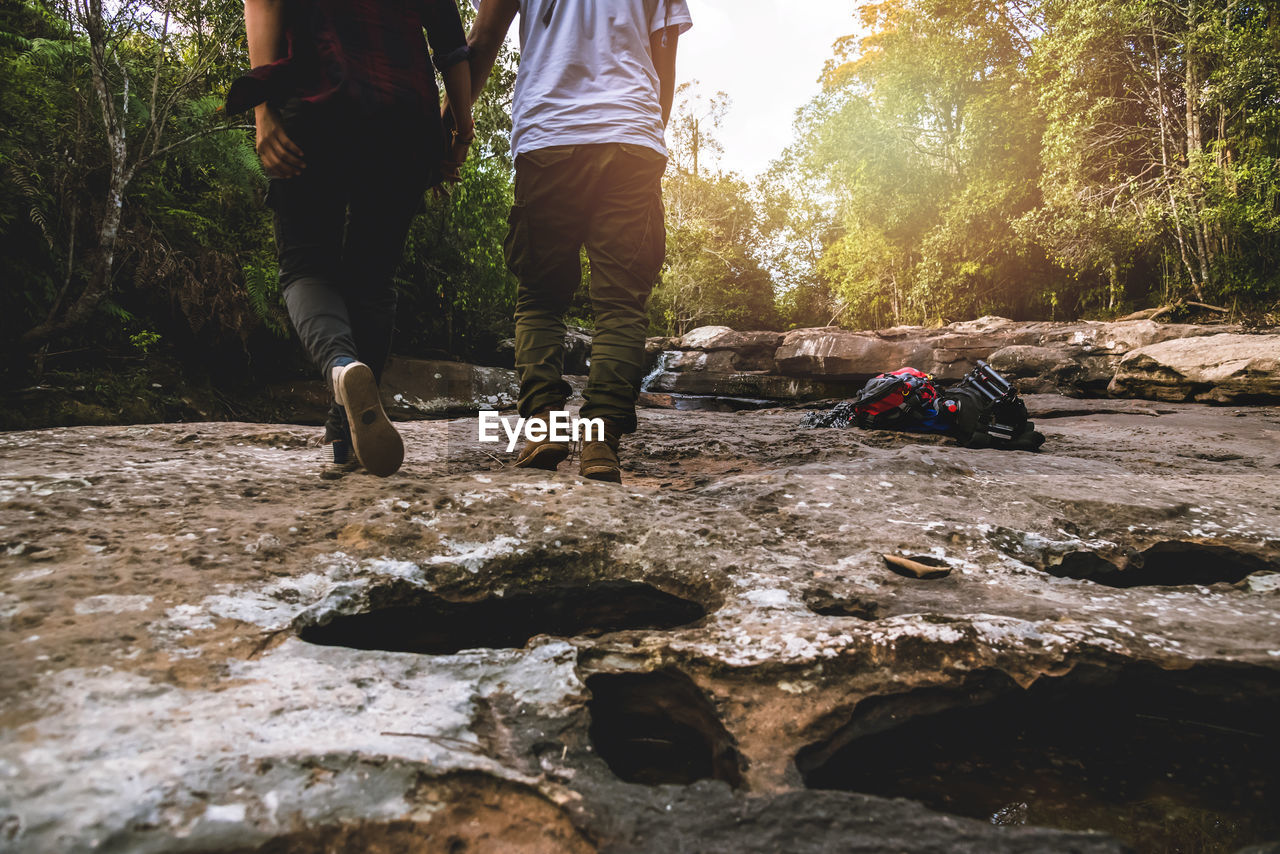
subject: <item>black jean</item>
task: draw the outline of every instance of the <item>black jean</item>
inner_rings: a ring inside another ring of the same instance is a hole
[[[280,284],[289,316],[311,361],[327,379],[335,361],[346,356],[368,364],[379,378],[390,352],[395,319],[396,297],[393,280],[413,216],[421,209],[427,181],[434,168],[424,131],[410,123],[392,118],[299,115],[297,110],[282,110],[287,134],[304,150],[307,167],[297,178],[271,179],[267,202],[273,210]]]

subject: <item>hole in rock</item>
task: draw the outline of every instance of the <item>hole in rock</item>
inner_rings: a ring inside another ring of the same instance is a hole
[[[820,616],[851,617],[866,621],[874,621],[880,618],[882,609],[879,603],[853,595],[844,596],[819,588],[812,588],[804,592],[804,600],[807,607]]]
[[[1048,569],[1053,576],[1090,580],[1108,586],[1119,588],[1142,586],[1208,585],[1216,583],[1236,583],[1254,572],[1276,568],[1276,564],[1261,556],[1223,546],[1177,541],[1166,541],[1154,545],[1142,552],[1132,555],[1122,568],[1098,555],[1087,551],[1075,552],[1065,555],[1061,563]]]
[[[668,784],[686,785],[702,779],[719,779],[736,788],[742,785],[741,759],[732,738],[718,718],[710,701],[689,677],[675,670],[638,674],[600,674],[589,677],[586,684],[592,698],[588,705],[591,718],[589,733],[594,748],[616,776],[628,782],[651,785]]]
[[[1280,732],[1280,673],[1257,668],[1201,667],[1175,673],[1137,665],[1119,669],[1080,668],[1065,677],[1040,679],[1025,691],[1002,674],[988,675],[955,690],[927,689],[893,697],[871,698],[858,704],[853,720],[830,740],[805,748],[795,760],[807,786],[918,800],[932,809],[985,820],[1107,832],[1124,840],[1140,852],[1232,852],[1244,846],[1280,837]]]
[[[424,591],[383,591],[372,595],[368,612],[336,617],[329,622],[304,628],[299,633],[302,640],[322,645],[428,654],[451,654],[469,648],[520,648],[537,634],[565,637],[581,636],[633,629],[670,629],[693,623],[707,615],[703,606],[639,582],[602,582],[578,586],[552,587],[471,602],[454,602]]]

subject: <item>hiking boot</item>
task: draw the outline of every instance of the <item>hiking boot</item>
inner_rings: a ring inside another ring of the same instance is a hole
[[[515,463],[516,468],[532,468],[550,471],[555,471],[559,464],[570,454],[570,444],[566,442],[553,442],[549,438],[541,441],[526,441]],[[538,420],[548,425],[548,434],[550,427],[550,413],[557,410],[547,409],[531,417],[530,421]]]
[[[616,483],[621,483],[621,469],[618,454],[620,439],[618,434],[606,429],[604,441],[584,441],[580,459],[580,474],[588,479]]]
[[[372,370],[366,364],[356,361],[333,370],[333,385],[336,402],[346,410],[352,449],[359,462],[369,472],[380,477],[390,476],[400,468],[404,457],[403,441],[384,411]]]
[[[346,418],[345,410],[335,402],[331,407],[325,426],[325,433],[322,442],[323,447],[330,449],[333,463],[337,466],[342,467],[355,463],[354,455],[352,449],[349,425]]]

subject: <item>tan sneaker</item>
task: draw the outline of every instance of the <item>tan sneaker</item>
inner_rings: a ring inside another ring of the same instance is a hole
[[[621,469],[618,454],[620,439],[618,435],[606,430],[604,441],[588,441],[583,444],[580,460],[580,474],[588,479],[616,483],[621,483]]]
[[[526,441],[515,463],[516,467],[555,471],[560,463],[570,455],[570,443],[562,442],[555,442],[545,439],[541,441]],[[550,428],[550,414],[553,410],[547,409],[531,417],[529,421],[541,421]]]
[[[336,401],[345,408],[353,447],[356,457],[366,470],[379,477],[391,476],[400,468],[404,457],[404,442],[384,411],[372,370],[365,364],[357,361],[333,370],[333,384]]]

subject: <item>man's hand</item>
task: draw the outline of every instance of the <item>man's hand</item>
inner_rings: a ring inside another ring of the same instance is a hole
[[[475,138],[474,124],[470,123],[464,128],[458,131],[450,127],[446,130],[446,157],[440,164],[442,182],[447,183],[459,183],[461,179],[460,169],[464,165],[471,145]],[[450,190],[442,183],[433,188],[434,195],[438,198],[449,194]]]
[[[444,180],[455,183],[461,181],[460,169],[467,159],[470,147],[475,138],[474,125],[462,129],[450,131],[450,142],[442,168]]]
[[[267,174],[277,178],[290,178],[298,176],[306,167],[304,152],[286,135],[278,113],[263,103],[256,108],[256,151]]]

